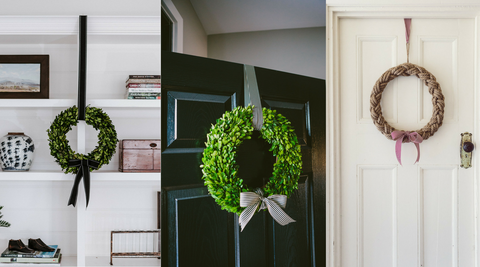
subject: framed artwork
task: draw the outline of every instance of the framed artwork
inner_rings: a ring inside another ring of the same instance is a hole
[[[0,98],[16,98],[31,99],[40,98],[49,99],[49,55],[0,55]]]

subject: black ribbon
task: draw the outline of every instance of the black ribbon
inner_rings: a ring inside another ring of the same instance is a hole
[[[72,205],[75,207],[77,199],[78,191],[80,181],[84,176],[84,183],[86,198],[86,207],[88,207],[90,190],[90,167],[96,169],[98,168],[99,162],[93,160],[83,159],[82,160],[78,159],[69,160],[69,167],[78,167],[78,171],[75,178],[74,185],[72,189],[68,205]]]

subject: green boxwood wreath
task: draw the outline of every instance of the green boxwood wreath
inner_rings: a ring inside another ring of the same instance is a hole
[[[109,117],[102,109],[93,107],[87,106],[85,112],[85,121],[87,125],[91,125],[94,129],[99,131],[98,138],[98,144],[90,153],[86,155],[74,152],[69,145],[66,135],[72,128],[72,126],[76,126],[78,121],[78,108],[74,106],[63,111],[57,115],[50,127],[47,131],[49,139],[50,154],[54,157],[61,167],[65,174],[70,173],[77,173],[79,167],[68,167],[68,161],[74,159],[88,159],[98,161],[99,165],[97,169],[100,169],[103,164],[108,164],[115,152],[118,140],[114,125]],[[92,167],[89,171],[93,171]]]
[[[206,147],[203,154],[201,169],[202,168],[204,183],[207,187],[210,194],[223,209],[240,215],[244,208],[240,207],[240,193],[252,191],[255,189],[249,189],[243,184],[243,180],[236,175],[239,167],[236,163],[236,152],[243,140],[250,139],[254,129],[252,125],[253,106],[237,107],[232,111],[228,111],[211,127],[211,131],[207,135]],[[262,188],[265,197],[276,194],[281,194],[289,197],[295,189],[298,189],[298,180],[302,169],[301,150],[296,135],[290,121],[274,110],[263,108],[263,126],[260,132],[262,138],[272,145],[270,149],[277,160],[273,167],[273,172],[267,184]]]

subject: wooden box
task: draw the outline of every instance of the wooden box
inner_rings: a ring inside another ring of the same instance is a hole
[[[119,172],[160,172],[161,161],[161,157],[160,140],[156,139],[145,139],[141,140],[129,139],[125,139],[119,141],[119,155],[120,159],[119,164]]]

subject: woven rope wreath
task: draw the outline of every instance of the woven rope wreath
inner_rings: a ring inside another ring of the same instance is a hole
[[[391,134],[395,131],[403,131],[401,130],[397,130],[386,122],[382,114],[381,101],[382,93],[389,82],[399,76],[410,76],[414,75],[421,79],[428,88],[429,93],[432,95],[433,113],[429,122],[421,129],[408,132],[416,132],[425,140],[434,135],[434,134],[443,124],[445,101],[440,85],[436,80],[435,76],[422,67],[411,63],[404,63],[386,71],[376,82],[373,88],[370,99],[370,109],[372,120],[379,131],[390,140],[394,140]],[[409,142],[408,138],[403,138],[403,142]]]

